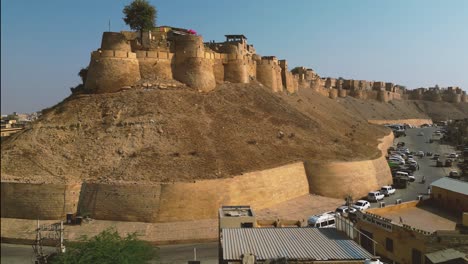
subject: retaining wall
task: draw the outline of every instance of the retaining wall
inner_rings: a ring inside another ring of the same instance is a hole
[[[78,202],[81,186],[81,184],[63,185],[65,184],[39,184],[19,183],[1,182],[1,217],[12,218],[35,219],[63,219],[69,211],[73,213],[77,211]]]
[[[420,126],[423,124],[433,124],[432,119],[399,119],[395,120],[385,119],[383,120],[371,119],[367,121],[372,124],[384,125],[385,124],[407,124],[415,126]]]
[[[386,150],[393,144],[393,132],[382,139],[378,146],[382,153],[380,157],[372,160],[357,161],[351,162],[339,162],[319,163],[311,161],[306,161],[305,166],[307,173],[311,192],[317,194],[329,197],[344,198],[349,194],[355,199],[365,196],[370,191],[380,189],[381,186],[392,183],[392,177],[385,155]]]

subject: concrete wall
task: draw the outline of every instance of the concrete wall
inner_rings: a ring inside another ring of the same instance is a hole
[[[63,185],[65,184],[39,184],[17,183],[1,182],[1,217],[10,218],[37,219],[63,219],[67,213],[75,213],[78,205],[78,199],[80,194],[81,184]]]
[[[385,124],[407,124],[415,126],[420,126],[423,124],[433,124],[432,119],[399,119],[395,120],[385,119],[383,120],[371,119],[367,121],[372,124],[384,125]]]
[[[309,181],[310,190],[313,193],[329,197],[342,198],[349,194],[355,199],[366,196],[369,191],[380,189],[381,186],[393,183],[390,170],[385,157],[386,150],[393,144],[393,132],[383,138],[378,147],[382,152],[380,157],[372,160],[357,161],[351,162],[340,162],[318,163],[311,160],[305,162],[305,165]]]

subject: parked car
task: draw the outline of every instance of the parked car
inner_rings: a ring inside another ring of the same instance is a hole
[[[425,152],[423,151],[419,151],[418,150],[417,155],[422,158],[423,157],[425,156]]]
[[[308,226],[313,227],[322,228],[326,228],[335,227],[335,213],[330,211],[322,214],[311,216],[308,220]]]
[[[372,191],[374,192],[369,192],[367,196],[367,199],[372,202],[372,201],[376,202],[380,200],[383,200],[385,196],[384,194],[380,193],[380,191]]]
[[[453,160],[451,159],[447,159],[445,162],[445,167],[451,167],[453,163]]]
[[[426,156],[433,156],[433,153],[431,152],[426,152]]]
[[[450,153],[448,157],[452,159],[454,159],[458,158],[458,154],[454,153],[451,153],[451,155]]]
[[[353,213],[357,211],[355,208],[351,207],[349,207],[344,205],[342,206],[341,206],[337,208],[336,207],[335,213],[346,217],[348,216],[350,212]]]
[[[459,172],[457,171],[450,171],[449,175],[448,176],[452,178],[460,178],[461,176]]]
[[[380,190],[380,192],[386,196],[389,196],[395,193],[396,190],[391,186],[382,186]]]
[[[370,203],[368,201],[364,200],[359,200],[354,204],[351,206],[355,208],[358,210],[362,211],[367,209],[370,208]]]

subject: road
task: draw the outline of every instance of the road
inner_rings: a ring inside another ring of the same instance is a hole
[[[205,243],[201,244],[190,244],[168,245],[159,247],[159,258],[149,263],[168,264],[186,264],[188,260],[194,260],[194,248],[196,248],[197,260],[204,264],[213,264],[218,263],[218,243]],[[29,264],[33,263],[34,256],[32,248],[30,245],[7,244],[1,243],[1,263],[10,264]],[[45,253],[50,253],[54,251],[54,247],[44,247]]]
[[[456,168],[435,167],[436,162],[430,157],[422,157],[424,158],[415,157],[415,159],[421,168],[413,173],[417,180],[412,183],[405,189],[397,189],[395,194],[389,197],[385,197],[384,201],[387,205],[394,204],[398,198],[403,202],[417,199],[417,195],[423,195],[423,199],[428,197],[428,188],[432,182],[448,175],[450,171]],[[448,145],[440,144],[438,140],[437,140],[432,143],[428,143],[431,136],[438,128],[436,127],[428,127],[426,128],[419,128],[407,129],[406,133],[407,137],[400,137],[395,139],[394,143],[395,147],[398,142],[405,142],[405,147],[408,147],[410,151],[421,151],[441,154],[441,160],[445,160],[447,154],[455,152],[454,147]],[[421,183],[422,176],[425,176],[426,180],[425,183]],[[378,207],[379,203],[371,203],[372,207]],[[421,132],[425,135],[423,136],[417,135]]]

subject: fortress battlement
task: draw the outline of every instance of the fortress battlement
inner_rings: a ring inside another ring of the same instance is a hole
[[[294,93],[300,89],[313,89],[322,95],[333,98],[350,96],[365,100],[371,99],[386,102],[393,100],[409,99],[452,102],[451,103],[467,102],[468,98],[465,91],[455,86],[440,89],[436,87],[407,90],[402,86],[389,82],[346,79],[340,78],[322,78],[312,69],[304,67],[297,67],[289,72],[287,60],[280,60],[275,56],[261,56],[257,54],[253,45],[247,43],[247,38],[243,35],[225,35],[225,42],[203,42],[202,36],[191,34],[188,30],[163,26],[151,31],[141,33],[128,31],[116,32],[104,32],[102,37],[101,46],[98,50],[92,52],[85,87],[86,91],[97,93],[119,92],[123,86],[132,86],[141,79],[159,78],[164,79],[175,79],[193,88],[206,92],[213,90],[217,84],[227,81],[235,83],[248,83],[255,80],[274,91]]]

